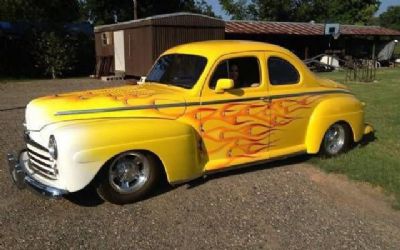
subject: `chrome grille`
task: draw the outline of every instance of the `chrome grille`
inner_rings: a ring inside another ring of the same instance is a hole
[[[54,161],[51,157],[48,151],[48,149],[32,141],[28,141],[27,143],[27,147],[29,158],[29,168],[35,173],[45,178],[53,180],[56,180],[58,172],[56,168],[56,165]]]

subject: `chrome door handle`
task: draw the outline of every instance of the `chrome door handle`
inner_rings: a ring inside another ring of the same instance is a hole
[[[260,100],[264,102],[270,102],[271,100],[271,98],[269,97],[261,97]]]

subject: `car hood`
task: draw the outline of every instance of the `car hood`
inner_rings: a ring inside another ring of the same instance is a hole
[[[55,122],[86,119],[92,119],[110,117],[156,117],[174,119],[182,115],[185,111],[186,103],[183,95],[185,90],[175,87],[149,83],[151,84],[133,85],[128,85],[120,87],[76,92],[55,95],[38,98],[33,100],[27,105],[26,112],[26,125],[28,130],[40,130],[47,125]]]

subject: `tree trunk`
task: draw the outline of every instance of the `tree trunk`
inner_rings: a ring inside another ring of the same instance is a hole
[[[56,79],[56,75],[55,70],[53,66],[51,66],[52,79]]]

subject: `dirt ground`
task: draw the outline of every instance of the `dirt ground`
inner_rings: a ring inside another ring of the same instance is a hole
[[[2,155],[0,165],[0,249],[104,248],[141,249],[223,249],[227,248],[278,249],[400,249],[400,212],[391,209],[389,199],[377,188],[372,188],[369,184],[351,182],[342,176],[323,173],[306,162],[305,156],[223,173],[194,181],[174,188],[163,184],[152,197],[135,204],[120,206],[104,203],[91,193],[83,192],[58,200],[43,199],[27,191],[20,191],[11,185],[5,153],[23,148],[22,129],[24,107],[30,99],[40,96],[74,90],[116,86],[124,82],[108,83],[86,79],[72,79],[66,80],[0,83],[0,151]]]

